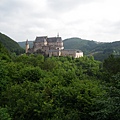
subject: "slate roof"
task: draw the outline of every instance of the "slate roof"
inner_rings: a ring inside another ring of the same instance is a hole
[[[51,37],[47,39],[47,42],[61,42],[62,41],[61,37]]]
[[[44,42],[45,38],[47,42],[61,42],[62,40],[62,38],[60,37],[53,37],[47,38],[47,36],[43,36],[39,37],[36,37],[35,42]]]
[[[47,39],[47,36],[42,36],[40,37],[36,37],[35,42],[44,42],[45,39]]]

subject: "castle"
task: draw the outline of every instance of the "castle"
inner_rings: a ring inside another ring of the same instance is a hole
[[[76,58],[82,57],[83,56],[83,52],[80,50],[68,49],[64,49],[62,38],[58,36],[56,37],[48,37],[46,36],[36,37],[35,41],[33,43],[33,47],[31,48],[29,48],[28,39],[26,42],[26,54],[37,53],[39,53],[45,56],[50,56],[48,57],[55,56],[70,56]]]

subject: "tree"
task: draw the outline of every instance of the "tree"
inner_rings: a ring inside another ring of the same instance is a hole
[[[7,108],[4,108],[0,107],[0,120],[12,120],[8,112]]]
[[[34,82],[36,82],[40,80],[38,79],[42,79],[45,75],[43,71],[38,67],[34,67],[28,66],[30,67],[26,67],[20,70],[19,74],[19,78],[18,79],[21,84],[22,82],[28,80]]]
[[[0,60],[0,94],[5,90],[8,84],[9,82],[10,84],[10,79],[8,75],[8,71],[6,69],[6,64],[8,64],[4,61]]]
[[[106,59],[105,59],[103,63],[103,67],[109,74],[113,74],[112,75],[117,73],[120,72],[120,66],[119,61],[120,63],[120,58],[116,58],[112,55],[110,56]]]

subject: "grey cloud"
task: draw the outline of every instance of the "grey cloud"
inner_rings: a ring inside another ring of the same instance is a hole
[[[120,26],[120,21],[116,21],[115,23],[115,21],[107,20],[103,20],[98,24],[100,27],[100,29],[98,29],[100,32],[106,34],[104,33],[109,34],[118,34],[119,33],[120,35],[120,30],[119,32]]]
[[[99,23],[98,24],[98,19],[94,21],[94,19],[91,19],[91,21],[88,21],[89,17],[87,17],[88,13],[88,9],[83,6],[86,5],[93,2],[93,3],[102,1],[106,1],[104,0],[54,0],[40,0],[42,1],[34,0],[0,0],[0,32],[3,32],[7,34],[15,40],[19,41],[20,40],[30,39],[34,39],[36,35],[51,35],[55,34],[56,35],[58,31],[62,37],[77,36],[83,37],[85,38],[92,39],[88,37],[94,36],[98,37],[99,36],[106,34],[106,36],[110,34],[113,35],[112,33],[115,33],[115,35],[119,33],[120,25],[120,21],[116,22],[110,21],[105,20],[101,21],[101,17],[100,20],[101,22]],[[83,13],[81,17],[80,15],[82,14],[78,14],[81,9],[80,13]],[[80,8],[85,8],[86,12],[85,13],[83,9]],[[108,19],[110,18],[105,18]]]
[[[116,28],[117,32],[119,32],[120,34],[120,21],[116,22],[112,25]]]
[[[5,21],[9,23],[10,22],[15,20],[20,19],[21,15],[24,14],[25,4],[22,3],[24,2],[17,0],[19,1],[15,0],[5,0],[1,2],[0,5],[0,17],[1,21],[4,21],[5,23]]]
[[[47,0],[48,5],[51,9],[59,11],[69,10],[73,9],[78,6],[83,4],[87,4],[96,0]]]
[[[31,3],[31,0],[5,0],[1,2],[0,5],[0,15],[1,19],[21,19],[21,20],[25,18],[26,17],[27,17],[34,14],[34,11],[35,5]],[[19,17],[22,17],[22,19],[21,18]]]
[[[0,5],[0,10],[2,13],[6,13],[6,16],[8,13],[8,15],[19,11],[24,5],[23,3],[22,5],[22,2],[14,0],[7,0],[3,1]]]

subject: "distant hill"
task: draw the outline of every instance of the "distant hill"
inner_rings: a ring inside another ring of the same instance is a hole
[[[90,53],[90,51],[96,47],[97,45],[98,47],[98,43],[92,40],[87,40],[79,38],[77,38],[73,37],[75,38],[70,38],[66,39],[62,42],[64,42],[64,48],[67,49],[79,49],[83,51],[85,53],[83,54],[87,54],[86,55]]]
[[[63,40],[65,50],[66,49],[79,49],[83,51],[84,55],[91,56],[91,55],[94,56],[95,59],[98,60],[102,61],[110,55],[113,54],[117,56],[119,56],[120,54],[120,41],[113,42],[109,43],[98,42],[91,40],[87,40],[75,37],[71,38],[70,38]],[[18,43],[21,47],[25,49],[25,41],[23,42],[18,42]],[[29,41],[30,47],[34,46],[33,45],[33,41]]]
[[[64,41],[64,45],[65,49],[79,49],[83,51],[84,53],[84,55],[91,56],[91,55],[94,56],[95,59],[98,60],[102,61],[110,55],[112,54],[116,56],[119,56],[120,54],[120,41],[113,42],[109,43],[98,42],[91,40],[86,40],[79,38],[68,38],[70,39],[65,39]]]
[[[0,34],[0,41],[8,51],[12,52],[16,52],[14,53],[19,54],[24,53],[24,49],[21,48],[18,43],[13,40],[9,37],[8,36],[1,33]]]
[[[106,58],[110,55],[112,54],[116,56],[120,56],[120,41],[118,41],[109,43],[100,44],[89,52],[92,54],[93,54],[94,58],[97,60],[101,60],[101,61]]]
[[[24,41],[22,42],[18,42],[19,45],[24,49],[25,49],[26,42]],[[33,41],[28,41],[30,48],[34,47],[33,46]]]

